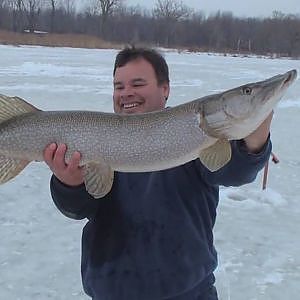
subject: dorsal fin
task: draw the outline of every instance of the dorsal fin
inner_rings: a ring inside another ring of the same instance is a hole
[[[0,123],[1,123],[10,119],[17,116],[27,113],[32,112],[39,111],[39,109],[38,109],[32,105],[21,98],[17,97],[10,97],[3,95],[0,94]]]

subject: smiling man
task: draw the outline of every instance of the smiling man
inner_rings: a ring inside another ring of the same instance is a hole
[[[87,193],[83,181],[82,170],[79,166],[80,153],[75,152],[69,164],[65,163],[66,145],[51,144],[45,149],[44,158],[54,174],[51,180],[51,193],[56,206],[65,215],[74,219],[89,219],[83,230],[82,241],[82,281],[85,292],[94,300],[218,300],[217,292],[214,286],[215,279],[213,273],[217,266],[217,254],[214,246],[213,233],[219,196],[219,185],[236,186],[253,181],[260,169],[264,166],[270,155],[271,145],[268,135],[272,116],[270,115],[256,131],[242,141],[232,141],[232,157],[229,163],[216,172],[211,172],[203,166],[198,159],[177,167],[161,171],[144,173],[129,173],[115,172],[114,182],[111,191],[101,199],[97,200]],[[169,95],[169,78],[168,67],[164,58],[153,49],[127,48],[118,53],[115,63],[113,84],[114,88],[113,100],[115,112],[123,114],[141,113],[164,109]]]
[[[137,56],[135,59],[129,51],[127,56],[125,52],[117,56],[114,71],[114,92],[113,96],[114,104],[114,111],[117,113],[141,113],[164,109],[169,95],[169,88],[168,67],[164,60],[159,61],[159,57],[157,57],[150,52],[144,52],[144,58]]]

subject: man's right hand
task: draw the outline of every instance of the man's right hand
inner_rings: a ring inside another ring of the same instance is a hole
[[[54,142],[46,147],[43,154],[44,160],[56,177],[62,182],[67,185],[72,186],[77,186],[82,184],[84,180],[83,179],[83,172],[82,167],[79,166],[81,155],[78,151],[74,152],[69,162],[67,164],[65,160],[65,155],[67,148],[65,144],[61,144],[57,146]]]

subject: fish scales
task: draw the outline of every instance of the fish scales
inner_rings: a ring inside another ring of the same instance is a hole
[[[8,121],[0,125],[0,148],[2,153],[16,157],[31,160],[43,160],[42,155],[45,146],[53,142],[58,143],[65,143],[69,146],[66,156],[68,161],[71,154],[76,150],[82,153],[82,165],[90,161],[95,161],[102,159],[109,164],[116,170],[123,171],[151,171],[162,168],[162,163],[165,168],[175,166],[179,161],[188,161],[197,157],[199,146],[205,139],[205,135],[199,126],[199,119],[195,113],[182,110],[171,118],[173,113],[168,111],[164,112],[126,117],[108,113],[81,111],[36,112],[27,114]]]

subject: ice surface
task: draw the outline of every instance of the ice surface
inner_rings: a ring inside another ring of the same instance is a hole
[[[290,89],[276,110],[272,127],[273,150],[280,159],[280,163],[276,165],[271,163],[267,190],[261,191],[261,173],[254,183],[238,188],[222,188],[215,232],[215,240],[219,255],[219,267],[216,273],[220,300],[268,300],[299,299],[300,289],[300,226],[299,222],[300,210],[300,159],[299,155],[300,137],[299,129],[300,123],[300,86],[298,80]],[[86,222],[67,219],[58,212],[51,199],[49,192],[49,184],[50,172],[44,163],[32,163],[14,180],[0,187],[0,299],[29,300],[37,299],[70,300],[83,300],[87,298],[82,291],[80,275],[80,246],[81,230]],[[78,109],[112,111],[111,95],[112,91],[112,67],[116,50],[94,50],[61,48],[0,46],[0,93],[19,96],[44,110]],[[171,106],[246,83],[260,80],[295,68],[300,70],[300,61],[295,60],[233,57],[202,54],[179,53],[169,50],[165,55],[169,63],[172,90],[169,105]]]

